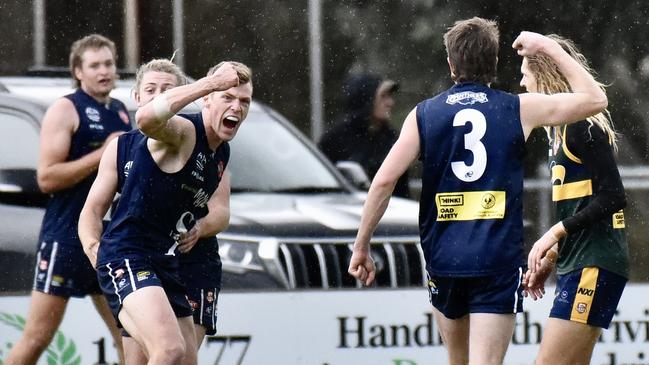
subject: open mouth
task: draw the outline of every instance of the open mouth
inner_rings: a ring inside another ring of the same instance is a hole
[[[239,120],[237,117],[233,116],[228,116],[223,119],[223,125],[228,128],[232,129],[236,127],[239,121]]]

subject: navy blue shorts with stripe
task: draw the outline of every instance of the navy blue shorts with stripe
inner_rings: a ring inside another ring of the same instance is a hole
[[[627,279],[609,271],[595,267],[588,267],[562,275],[558,275],[553,306],[550,313],[550,317],[572,321],[606,329],[610,325],[625,286]]]
[[[95,271],[84,252],[80,241],[76,240],[69,241],[42,241],[36,255],[34,274],[33,290],[39,291],[48,294],[67,298],[72,297],[83,297],[90,294],[102,294]]]
[[[221,281],[222,265],[220,260],[211,260],[207,262],[181,262],[180,275],[187,291],[190,304],[193,310],[194,323],[205,327],[206,331],[206,335],[215,335],[216,333],[218,295],[221,287]]]
[[[428,285],[430,301],[432,305],[449,319],[458,319],[470,313],[486,313],[505,314],[522,312],[523,308],[522,284],[523,268],[521,267],[502,274],[476,277],[463,277],[429,276]]]
[[[192,315],[192,309],[189,303],[185,289],[175,268],[159,263],[155,264],[151,260],[135,258],[112,261],[97,267],[97,275],[101,289],[106,297],[113,313],[120,326],[118,315],[121,310],[124,299],[138,289],[150,286],[158,286],[163,288],[176,317],[186,317]]]

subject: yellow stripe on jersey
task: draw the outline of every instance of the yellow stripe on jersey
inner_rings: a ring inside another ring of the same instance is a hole
[[[625,228],[625,221],[624,214],[623,210],[620,210],[612,215],[612,225],[614,229],[618,229]]]
[[[506,195],[504,191],[475,191],[471,192],[440,193],[436,194],[436,199],[438,212],[437,221],[461,221],[483,219],[502,219],[505,213],[506,199]]]
[[[575,298],[572,309],[570,320],[573,321],[586,324],[588,319],[595,293],[599,269],[596,267],[588,267],[583,269]]]
[[[576,163],[581,164],[582,162],[579,158],[574,155],[568,148],[566,140],[567,130],[567,125],[563,127],[562,140],[562,149],[565,155],[571,160]]]
[[[590,179],[570,183],[566,183],[559,185],[552,185],[552,201],[558,201],[584,197],[592,195],[592,184]]]

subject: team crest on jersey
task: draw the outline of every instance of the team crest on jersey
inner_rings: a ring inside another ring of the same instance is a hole
[[[130,123],[129,117],[127,113],[123,110],[119,110],[118,114],[121,120],[127,125],[131,124]]]
[[[484,209],[490,209],[494,207],[496,203],[496,198],[493,194],[487,193],[483,195],[481,204]]]
[[[470,91],[467,91],[448,95],[447,98],[446,103],[450,105],[458,104],[465,105],[471,105],[477,102],[484,103],[488,102],[488,98],[484,92],[478,92],[478,93]]]
[[[578,302],[576,307],[576,311],[581,314],[585,313],[587,310],[588,305],[586,303],[582,302]]]
[[[100,114],[98,110],[94,108],[89,106],[90,107],[86,107],[85,112],[86,115],[88,119],[94,122],[99,122],[101,118],[100,119]]]

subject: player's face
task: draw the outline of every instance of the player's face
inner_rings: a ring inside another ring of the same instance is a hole
[[[98,97],[106,97],[114,87],[116,76],[117,78],[114,56],[108,47],[104,47],[96,49],[88,49],[81,55],[81,67],[75,68],[75,76],[80,82],[82,89],[91,96]]]
[[[139,88],[135,92],[135,99],[140,107],[148,103],[154,98],[167,90],[177,86],[177,77],[174,75],[169,73],[156,71],[149,71],[143,74]]]
[[[382,120],[387,120],[390,118],[392,109],[395,103],[392,93],[387,86],[391,85],[382,84],[377,90],[374,101],[373,116],[374,118]]]
[[[521,66],[521,71],[522,77],[520,82],[520,86],[526,89],[527,92],[534,92],[534,93],[538,92],[537,82],[534,74],[530,71],[527,57],[524,57]]]
[[[253,89],[251,83],[247,83],[236,86],[224,91],[214,92],[204,98],[204,108],[210,121],[213,130],[221,141],[229,141],[233,139],[239,127],[247,116],[251,101]]]

